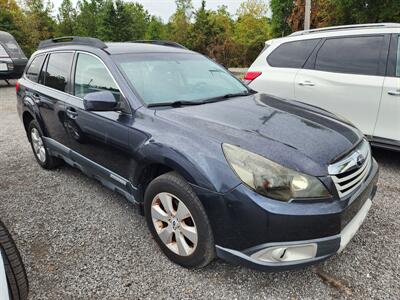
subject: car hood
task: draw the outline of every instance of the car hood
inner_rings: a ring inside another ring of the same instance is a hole
[[[219,143],[231,143],[259,154],[285,166],[315,176],[326,176],[328,165],[346,154],[358,144],[362,138],[361,132],[348,123],[334,115],[322,109],[299,102],[281,99],[259,93],[249,96],[239,97],[208,104],[156,110],[156,115],[169,122],[174,123],[181,128],[186,128],[195,140],[197,135],[206,136]]]

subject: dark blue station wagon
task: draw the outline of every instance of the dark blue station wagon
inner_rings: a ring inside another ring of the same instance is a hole
[[[44,41],[32,56],[24,74],[17,84],[18,110],[37,161],[44,169],[52,169],[64,162],[97,179],[108,187],[122,194],[140,208],[157,243],[168,258],[186,268],[197,268],[209,264],[216,256],[232,262],[263,270],[280,270],[303,266],[321,261],[343,250],[365,219],[376,191],[378,167],[371,155],[371,149],[361,132],[348,122],[320,108],[255,92],[234,77],[225,69],[211,60],[174,43],[159,41],[123,43],[107,43],[91,38],[70,37]]]

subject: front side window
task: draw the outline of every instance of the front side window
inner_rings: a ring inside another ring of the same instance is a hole
[[[222,67],[201,55],[188,53],[151,53],[143,54],[115,55],[114,57],[120,69],[147,105],[169,103],[178,101],[195,103],[204,101],[208,99],[221,97],[234,94],[245,93],[249,91],[245,86]]]
[[[73,57],[73,53],[63,53],[52,53],[49,58],[46,71],[44,75],[44,84],[47,86],[63,92],[67,92],[67,86],[69,78]]]
[[[40,72],[42,68],[43,63],[45,58],[45,55],[41,55],[36,57],[35,57],[29,67],[26,73],[27,78],[32,81],[34,82],[38,82]]]
[[[321,39],[312,39],[308,40],[304,40],[285,43],[281,45],[277,48],[268,56],[267,61],[269,65],[273,67],[288,68],[302,68],[308,58],[320,40]]]
[[[366,75],[378,75],[382,45],[384,45],[384,36],[365,36],[363,37],[351,37],[327,39],[318,52],[316,59],[315,68],[316,70],[342,73]]]
[[[104,65],[99,59],[91,55],[80,53],[78,56],[75,73],[75,79],[74,88],[75,96],[83,98],[90,93],[106,90],[112,92],[116,100],[119,101],[121,100],[121,94],[118,88],[113,79]]]

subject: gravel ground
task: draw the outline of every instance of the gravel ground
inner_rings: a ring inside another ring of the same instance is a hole
[[[400,169],[400,154],[376,149],[374,155],[381,165],[381,174],[378,192],[366,222],[344,252],[317,266],[295,271],[276,273],[266,273],[228,264],[218,260],[202,270],[190,271],[173,264],[161,254],[146,227],[144,218],[134,213],[134,208],[124,199],[71,167],[64,167],[56,171],[44,171],[35,161],[20,121],[16,113],[14,87],[6,87],[0,80],[0,217],[12,233],[20,250],[26,266],[30,283],[30,298],[35,299],[104,298],[271,298],[293,299],[366,298],[400,299]]]

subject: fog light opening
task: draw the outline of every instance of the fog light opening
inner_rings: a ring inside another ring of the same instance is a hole
[[[294,245],[290,245],[284,246],[286,245],[265,248],[251,255],[252,258],[263,262],[275,263],[284,262],[288,262],[304,260],[311,259],[315,257],[317,252],[317,244],[313,243],[312,244]]]

